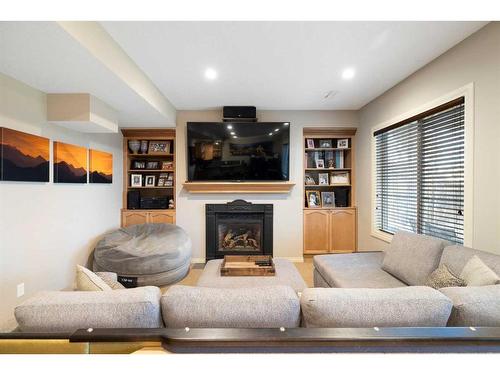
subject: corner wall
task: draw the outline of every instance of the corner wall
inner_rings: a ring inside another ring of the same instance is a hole
[[[473,215],[474,221],[472,242],[474,247],[487,251],[500,253],[500,64],[500,22],[492,22],[365,106],[360,111],[360,124],[357,135],[357,166],[356,175],[358,187],[367,187],[363,189],[358,188],[357,196],[358,204],[358,244],[360,250],[381,250],[388,244],[371,236],[371,155],[372,127],[419,107],[433,100],[473,82],[474,86],[474,178]]]
[[[290,122],[290,179],[295,185],[289,194],[190,194],[183,189],[182,184],[187,178],[186,123],[199,121],[218,122],[222,120],[222,113],[218,111],[177,111],[176,143],[177,198],[176,211],[176,223],[187,231],[191,238],[193,246],[193,257],[197,261],[203,261],[205,257],[205,203],[224,203],[238,199],[242,199],[255,203],[272,203],[274,207],[274,241],[273,246],[274,256],[287,258],[298,261],[302,259],[303,253],[303,205],[303,171],[303,148],[302,144],[303,128],[324,126],[337,127],[357,127],[358,123],[357,111],[260,111],[257,115],[259,121],[280,122]]]
[[[85,264],[95,242],[103,233],[120,225],[120,217],[122,182],[122,134],[87,134],[71,131],[46,122],[46,94],[0,73],[0,126],[6,127],[56,140],[113,153],[113,184],[62,184],[0,181],[0,331],[15,327],[13,312],[15,306],[38,291],[71,288],[74,280],[76,264]],[[25,296],[16,298],[16,285],[25,282]],[[52,162],[50,176],[52,182]]]

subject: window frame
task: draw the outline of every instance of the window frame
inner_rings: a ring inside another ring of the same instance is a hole
[[[463,246],[473,247],[474,219],[473,211],[474,149],[474,84],[470,83],[466,85],[405,113],[372,127],[370,135],[371,141],[371,236],[386,242],[391,242],[393,235],[389,233],[379,230],[376,225],[376,208],[377,204],[376,193],[376,139],[373,134],[379,130],[383,129],[411,118],[459,98],[464,97],[464,190],[464,242]]]

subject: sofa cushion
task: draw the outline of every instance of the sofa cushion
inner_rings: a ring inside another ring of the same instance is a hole
[[[423,286],[409,287],[382,289],[314,288],[304,289],[300,299],[303,317],[303,324],[306,327],[330,328],[400,327],[446,326],[452,307],[452,301],[436,290]]]
[[[495,254],[462,246],[458,245],[451,245],[453,246],[448,246],[444,249],[440,263],[447,265],[450,270],[456,275],[460,275],[466,263],[475,255],[476,255],[490,268],[498,275],[500,275],[500,255]]]
[[[424,285],[430,274],[438,267],[443,250],[447,242],[438,238],[402,231],[395,233],[382,263],[382,269],[409,285]]]
[[[466,264],[461,272],[460,277],[464,279],[468,286],[481,286],[492,285],[497,284],[500,280],[499,276],[492,270],[486,265],[485,265],[477,255],[474,255]]]
[[[57,291],[41,292],[28,299],[15,308],[15,316],[21,331],[28,332],[72,332],[78,329],[85,328],[157,328],[162,327],[161,315],[159,302],[161,295],[160,288],[150,286],[130,289],[91,292],[73,291]]]
[[[125,289],[125,288],[117,279],[117,274],[112,272],[95,272],[95,274],[103,280],[110,288],[114,290],[117,289]]]
[[[266,286],[251,288],[240,288],[236,289],[222,288],[195,287],[176,285],[169,288],[161,299],[161,304],[164,323],[169,328],[182,328],[186,327],[199,328],[264,328],[297,327],[300,321],[300,304],[296,292],[289,286]]]
[[[429,277],[426,282],[426,286],[432,287],[434,289],[438,289],[446,287],[459,287],[466,286],[466,282],[462,279],[451,272],[445,264],[439,266],[436,270],[433,271]]]
[[[77,265],[76,280],[76,289],[80,291],[109,291],[113,289],[102,279],[96,274],[83,266]]]
[[[441,292],[453,301],[453,309],[448,324],[450,326],[493,326],[500,327],[500,285],[492,285],[488,286],[468,287],[453,287],[440,289]]]
[[[360,253],[323,255],[314,256],[313,261],[315,269],[317,273],[315,284],[316,287],[325,287],[324,282],[328,283],[330,287],[345,288],[390,288],[406,286],[407,285],[381,269],[381,265],[383,257],[383,252],[358,252]]]

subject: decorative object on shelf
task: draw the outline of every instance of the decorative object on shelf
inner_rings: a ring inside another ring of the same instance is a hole
[[[323,139],[319,141],[320,148],[332,148],[332,140],[330,139]]]
[[[345,149],[349,147],[349,140],[347,139],[338,139],[337,142],[337,148],[340,148]]]
[[[131,187],[142,187],[142,175],[140,174],[132,174],[131,177]]]
[[[145,186],[148,187],[155,187],[155,181],[156,177],[153,175],[149,175],[145,177]]]
[[[133,163],[133,169],[145,169],[146,167],[146,162],[144,161],[139,161],[135,160]]]
[[[148,150],[148,141],[146,140],[142,140],[141,143],[140,150],[142,154],[147,154]]]
[[[79,146],[58,142],[54,142],[54,183],[87,183],[87,149]]]
[[[310,174],[306,174],[305,177],[305,185],[316,185],[316,181],[314,179]]]
[[[324,186],[326,185],[327,187],[329,184],[329,174],[327,173],[319,173],[318,176],[318,184]]]
[[[137,140],[129,140],[128,142],[128,146],[130,150],[133,154],[137,154],[139,151],[141,147],[141,141]]]
[[[326,160],[327,164],[327,168],[335,168],[335,163],[334,159],[328,159]]]
[[[21,132],[6,128],[0,127],[0,181],[17,181],[40,182],[49,182],[49,148],[50,143],[49,139]]]
[[[315,190],[313,191],[308,191],[306,192],[306,196],[307,204],[309,208],[321,208],[321,203],[320,192]]]
[[[168,207],[169,209],[173,209],[175,208],[174,203],[174,201],[175,200],[171,199],[170,198]]]
[[[146,165],[146,169],[159,169],[159,162],[157,161],[148,161]]]
[[[308,139],[306,140],[307,144],[307,148],[310,149],[314,149],[315,147],[314,143],[314,139]]]
[[[324,164],[324,159],[316,159],[315,162],[316,169],[317,168],[323,169],[325,167]]]
[[[149,141],[149,154],[166,154],[170,153],[170,142],[161,140],[162,141]]]
[[[325,208],[331,208],[335,207],[335,193],[332,191],[324,191],[326,192],[321,192],[321,197],[322,207]]]
[[[113,156],[111,153],[90,149],[89,152],[89,183],[112,183],[113,171]]]
[[[171,161],[163,161],[161,167],[162,170],[173,170],[173,162]]]
[[[348,172],[333,172],[331,176],[331,184],[334,185],[339,184],[346,185],[350,184],[350,177]]]

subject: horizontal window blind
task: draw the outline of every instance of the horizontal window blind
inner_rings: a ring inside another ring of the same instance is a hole
[[[379,230],[390,233],[402,230],[425,234],[445,239],[455,243],[463,243],[464,169],[464,99],[461,98],[420,115],[382,130],[375,132],[376,155],[376,226]]]

